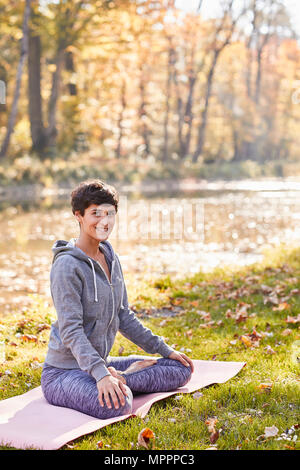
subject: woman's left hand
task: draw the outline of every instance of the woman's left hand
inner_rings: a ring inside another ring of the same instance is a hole
[[[192,360],[187,356],[183,353],[175,351],[168,356],[168,358],[172,359],[177,360],[187,367],[189,366],[191,367],[191,371],[193,374],[194,370],[194,366]]]

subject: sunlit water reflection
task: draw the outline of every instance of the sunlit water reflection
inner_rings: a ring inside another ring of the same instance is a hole
[[[149,279],[168,274],[172,277],[181,277],[201,270],[208,271],[217,266],[232,265],[246,265],[262,259],[263,248],[275,246],[281,242],[297,244],[300,237],[300,205],[299,194],[300,186],[276,191],[272,187],[265,190],[260,186],[246,191],[238,188],[234,191],[229,188],[197,192],[181,193],[149,197],[141,194],[130,195],[120,192],[120,204],[115,227],[109,239],[120,257],[125,276],[133,273],[136,278],[144,277]],[[69,192],[66,198],[55,199],[48,197],[35,204],[31,203],[24,206],[20,202],[4,206],[0,214],[1,241],[0,246],[0,282],[1,286],[0,305],[2,313],[29,303],[28,293],[38,293],[50,298],[49,279],[52,257],[51,248],[55,240],[77,237],[79,233],[78,223],[69,208]]]

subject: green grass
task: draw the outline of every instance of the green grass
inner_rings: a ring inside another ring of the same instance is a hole
[[[102,441],[104,450],[131,449],[143,449],[137,443],[138,434],[145,427],[149,427],[155,433],[155,450],[206,449],[211,446],[208,428],[205,422],[208,418],[217,417],[216,427],[219,431],[219,437],[214,445],[219,449],[256,449],[260,450],[281,449],[300,449],[299,440],[276,440],[279,435],[299,423],[299,363],[297,359],[300,344],[299,323],[286,323],[287,316],[296,317],[300,311],[300,297],[297,291],[300,287],[300,250],[282,247],[274,253],[269,253],[262,264],[236,270],[228,268],[207,274],[199,273],[192,277],[174,281],[168,277],[148,283],[142,282],[138,284],[127,280],[130,302],[136,309],[143,308],[181,305],[182,315],[165,318],[142,318],[143,323],[156,333],[163,336],[170,345],[191,350],[187,354],[194,359],[234,361],[244,361],[248,364],[233,378],[226,383],[213,385],[200,390],[203,395],[196,400],[192,394],[182,394],[179,399],[173,396],[154,404],[145,418],[134,418],[117,423],[77,439],[62,448],[68,450],[97,449],[97,442]],[[40,385],[41,364],[45,357],[49,333],[49,325],[56,315],[54,310],[41,296],[32,296],[32,307],[3,318],[0,323],[0,350],[5,351],[6,361],[0,365],[0,399],[8,398],[25,392]],[[119,355],[120,346],[124,347],[123,355],[138,353],[145,354],[141,349],[118,334],[110,355]],[[252,333],[254,328],[262,337],[257,345],[249,347],[242,342],[241,336]],[[268,303],[265,285],[277,293],[279,305]],[[262,438],[266,427],[276,426],[279,430],[276,437]],[[205,328],[200,327],[208,323],[200,316],[202,311],[210,312],[212,324]],[[248,303],[243,321],[237,321],[235,315]],[[261,383],[272,383],[271,389],[260,388]],[[291,437],[299,435],[298,427]],[[291,330],[288,335],[281,334],[287,329]]]

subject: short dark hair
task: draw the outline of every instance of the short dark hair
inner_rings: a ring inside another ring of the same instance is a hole
[[[91,204],[95,204],[99,205],[104,203],[114,205],[117,213],[118,208],[119,196],[117,190],[112,186],[106,183],[99,179],[94,179],[81,182],[71,193],[71,203],[73,215],[78,210],[83,217],[84,215],[85,209],[89,207]]]

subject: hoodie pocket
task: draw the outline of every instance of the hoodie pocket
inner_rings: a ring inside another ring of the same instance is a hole
[[[90,329],[88,337],[88,338],[93,346],[99,347],[100,345],[105,343],[105,339],[107,334],[107,326],[106,322],[101,320],[102,319],[97,319],[94,323],[92,328]]]

